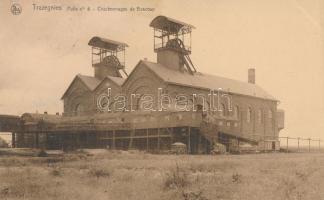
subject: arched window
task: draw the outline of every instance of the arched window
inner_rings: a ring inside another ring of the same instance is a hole
[[[238,106],[234,106],[234,118],[237,119],[239,118],[239,107]]]
[[[261,124],[263,123],[262,111],[263,110],[259,109],[257,115],[258,123]]]
[[[84,111],[84,106],[80,103],[78,104],[77,104],[74,111],[75,111],[75,115],[82,115],[80,114],[84,113],[85,109]]]
[[[137,105],[137,110],[144,111],[149,111],[153,109],[154,105],[154,97],[150,95],[142,94],[144,95],[142,95],[138,98]]]
[[[246,120],[249,124],[251,122],[252,110],[249,106],[248,108],[247,110],[247,114],[246,118],[247,116]]]

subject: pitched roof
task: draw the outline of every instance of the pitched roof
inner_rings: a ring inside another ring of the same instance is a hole
[[[225,91],[232,93],[251,96],[265,99],[276,100],[275,98],[260,87],[258,85],[236,80],[231,79],[218,76],[200,73],[193,75],[170,69],[160,64],[146,61],[140,61],[146,66],[150,69],[158,76],[166,82],[173,84],[204,89],[216,90],[220,88]]]
[[[81,80],[81,81],[87,88],[88,89],[91,91],[92,91],[99,85],[101,81],[98,79],[94,77],[82,75],[80,74],[78,74],[73,80],[67,89],[62,96],[61,99],[63,99],[69,90],[72,86],[74,82],[78,79]]]
[[[119,77],[107,76],[107,78],[108,78],[118,85],[121,86],[125,80],[124,78]]]
[[[105,80],[109,80],[114,83],[120,87],[121,87],[121,85],[125,82],[123,81],[127,80],[121,77],[106,76],[106,78],[101,81],[94,90],[95,90],[100,87],[100,85],[104,84],[105,82]]]
[[[84,84],[92,91],[100,84],[101,80],[98,79],[94,77],[82,75],[80,74],[78,74],[77,77],[79,77]]]

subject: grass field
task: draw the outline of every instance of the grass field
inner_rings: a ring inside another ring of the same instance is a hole
[[[61,156],[38,157],[7,155],[0,156],[0,199],[30,199],[45,200],[49,199],[70,200],[130,200],[161,200],[213,200],[217,199],[230,200],[303,200],[319,200],[324,199],[324,153],[310,154],[280,153],[248,155],[195,156],[183,155],[152,155],[139,152],[125,152],[119,151],[111,152],[103,150],[99,151],[87,151],[76,153],[65,154]]]

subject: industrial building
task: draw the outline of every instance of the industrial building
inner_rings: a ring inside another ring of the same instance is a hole
[[[191,36],[194,26],[165,16],[156,16],[149,25],[154,31],[154,51],[157,55],[157,62],[140,60],[129,75],[125,69],[125,50],[129,46],[125,43],[99,37],[94,37],[90,39],[92,66],[94,70],[94,76],[76,75],[61,98],[64,105],[64,113],[52,115],[48,114],[26,113],[19,117],[0,117],[0,131],[13,131],[13,146],[50,149],[103,148],[128,150],[137,149],[152,152],[167,152],[175,142],[186,144],[187,152],[193,154],[210,153],[215,144],[223,144],[229,152],[232,146],[238,147],[242,144],[250,144],[261,150],[279,150],[279,131],[284,128],[284,111],[277,109],[278,100],[256,84],[255,69],[249,69],[247,73],[247,82],[240,81],[199,72],[199,65],[190,60],[191,48]]]

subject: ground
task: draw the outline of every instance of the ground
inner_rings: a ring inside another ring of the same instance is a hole
[[[324,153],[281,153],[238,155],[153,155],[140,152],[108,151],[104,150],[88,151],[84,150],[80,152],[48,157],[31,157],[34,152],[17,155],[0,155],[0,199],[29,199],[45,200],[49,199],[70,200],[87,200],[92,199],[101,200],[131,200],[213,200],[217,199],[230,200],[310,200],[319,200],[324,199]]]

